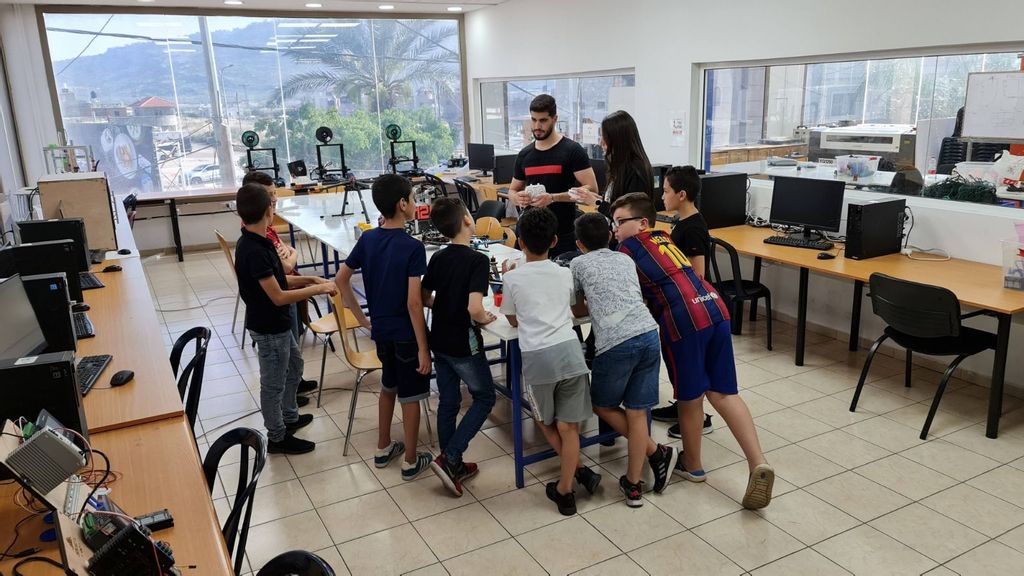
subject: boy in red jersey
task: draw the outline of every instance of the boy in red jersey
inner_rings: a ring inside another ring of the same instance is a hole
[[[654,205],[645,193],[631,193],[618,199],[611,207],[614,231],[620,250],[636,262],[643,297],[660,328],[663,355],[674,390],[682,435],[683,450],[674,472],[689,481],[700,482],[707,479],[700,460],[704,395],[722,417],[737,440],[747,459],[750,475],[742,505],[749,509],[763,508],[770,502],[775,473],[764,457],[750,413],[738,390],[727,307],[715,290],[694,271],[689,260],[666,233],[651,228],[656,218]]]

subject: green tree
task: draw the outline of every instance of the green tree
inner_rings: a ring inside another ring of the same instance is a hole
[[[292,51],[287,52],[292,59],[307,66],[315,66],[314,70],[293,74],[284,84],[285,98],[300,96],[310,91],[326,92],[338,100],[344,99],[356,105],[364,104],[375,109],[378,97],[382,109],[396,107],[411,100],[413,82],[429,83],[443,92],[437,96],[453,97],[459,78],[460,55],[444,45],[457,35],[457,25],[448,21],[412,20],[363,20],[357,28],[339,29],[337,36],[325,43],[316,43],[314,50]]]
[[[309,169],[315,167],[317,142],[314,135],[319,126],[328,126],[334,133],[333,143],[344,143],[347,166],[363,175],[377,174],[386,168],[390,153],[389,144],[385,139],[382,152],[382,125],[394,123],[403,128],[402,140],[415,140],[421,167],[433,165],[450,157],[455,147],[455,140],[450,126],[442,120],[437,119],[428,107],[412,110],[390,109],[382,112],[380,125],[375,114],[360,110],[348,116],[343,116],[333,109],[321,109],[309,103],[287,113],[287,137],[291,160],[304,159]],[[266,118],[256,121],[255,129],[261,136],[261,146],[276,147],[283,158],[285,147],[285,123],[279,118]],[[404,148],[395,151],[400,155],[412,154]]]

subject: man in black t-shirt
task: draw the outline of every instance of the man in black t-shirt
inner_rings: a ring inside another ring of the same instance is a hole
[[[509,196],[519,207],[547,207],[554,212],[558,220],[558,243],[548,254],[552,257],[575,249],[574,221],[576,216],[576,200],[568,191],[573,188],[584,187],[594,193],[598,192],[596,177],[586,153],[579,144],[565,137],[556,130],[557,112],[555,98],[543,93],[532,100],[530,110],[532,130],[535,141],[522,149],[516,159],[513,179],[509,189]],[[525,190],[527,185],[543,184],[545,192],[533,196]]]

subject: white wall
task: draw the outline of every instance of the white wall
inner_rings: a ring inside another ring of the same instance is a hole
[[[762,60],[799,59],[880,51],[895,52],[969,50],[972,44],[1016,43],[1016,49],[1024,50],[1024,38],[1016,28],[998,22],[1024,22],[1024,2],[1005,0],[983,2],[978,9],[965,10],[962,2],[951,0],[908,2],[865,0],[854,4],[837,2],[736,0],[715,3],[686,0],[638,0],[631,2],[604,0],[511,0],[502,5],[466,14],[467,80],[474,91],[470,98],[471,140],[480,130],[478,84],[481,79],[558,75],[619,68],[636,69],[636,119],[651,162],[680,164],[700,162],[700,89],[699,64]],[[992,263],[1000,262],[999,240],[1013,236],[1013,223],[1024,220],[1024,211],[975,206],[914,197],[909,200],[917,219],[911,242],[920,246],[945,248],[955,257]],[[849,331],[852,284],[812,274],[808,320],[844,335]],[[763,280],[773,290],[776,312],[795,317],[798,271],[775,265],[765,270]],[[681,110],[688,115],[688,146],[671,148],[670,119]],[[1006,380],[1024,388],[1024,358],[1011,353]],[[870,305],[865,299],[861,336],[874,339],[883,327],[870,312]],[[752,189],[752,208],[766,216],[771,192],[758,183]],[[991,354],[984,354],[964,364],[968,370],[984,377],[991,373]],[[1024,318],[1017,317],[1010,342],[1018,350],[1024,340]],[[974,325],[995,329],[992,319],[978,319]],[[954,16],[957,25],[942,24]]]

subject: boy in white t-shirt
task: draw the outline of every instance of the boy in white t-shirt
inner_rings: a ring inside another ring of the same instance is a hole
[[[589,385],[589,374],[579,342],[573,328],[570,306],[575,302],[575,289],[570,271],[548,260],[548,252],[557,242],[557,218],[548,208],[536,208],[524,212],[519,221],[519,244],[527,261],[504,275],[504,295],[500,310],[512,326],[517,326],[522,358],[522,378],[537,422],[549,443],[561,458],[560,480],[546,484],[546,494],[557,506],[560,513],[568,516],[576,513],[574,481],[584,470],[577,471],[580,457],[579,424],[592,415]]]

